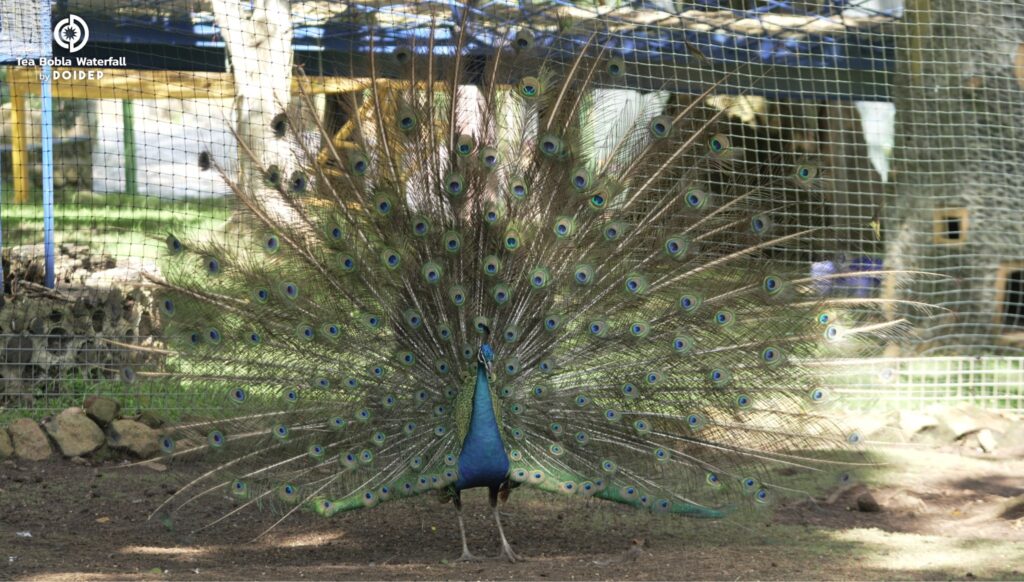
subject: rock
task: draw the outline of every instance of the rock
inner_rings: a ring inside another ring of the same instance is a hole
[[[886,507],[893,510],[902,511],[917,515],[927,512],[927,504],[920,498],[904,491],[900,491],[892,495],[886,502]]]
[[[927,428],[935,427],[938,423],[937,419],[930,415],[918,412],[902,410],[898,412],[897,425],[903,431],[904,435],[908,438]]]
[[[1013,422],[1009,419],[997,413],[988,411],[973,405],[964,404],[953,407],[935,409],[935,416],[941,426],[945,427],[959,439],[965,435],[986,428],[997,432],[1004,433],[1010,428]]]
[[[959,439],[965,435],[978,431],[982,427],[974,417],[958,407],[948,407],[936,410],[935,415],[939,427],[952,434],[954,439]]]
[[[998,446],[998,441],[993,431],[987,428],[980,430],[977,434],[977,438],[979,446],[984,452],[993,453]]]
[[[0,428],[0,459],[5,458],[9,458],[14,456],[14,451],[13,444],[9,435],[6,430],[7,429]]]
[[[1024,447],[1024,422],[1016,422],[1011,424],[999,440],[1002,446],[1014,448],[1019,447]]]
[[[138,415],[135,420],[151,428],[160,428],[164,423],[164,421],[153,413],[148,411],[146,411]]]
[[[856,504],[859,511],[863,512],[872,513],[881,511],[881,506],[870,492],[865,492],[857,497]]]
[[[32,461],[39,461],[47,459],[52,453],[52,449],[46,435],[36,422],[30,419],[23,418],[14,421],[8,428],[13,445],[15,456],[22,459]]]
[[[132,420],[122,420],[114,420],[108,429],[108,443],[111,447],[125,449],[138,456],[143,458],[151,456],[159,450],[158,437],[157,432],[142,423]]]
[[[88,396],[85,401],[85,410],[89,417],[102,426],[107,426],[116,418],[120,408],[120,404],[116,401],[109,398],[93,396]]]
[[[89,464],[87,460],[79,456],[75,456],[77,457],[72,457],[70,460],[71,463],[79,465],[87,465]]]
[[[1024,519],[1024,495],[1020,495],[1009,499],[1001,503],[999,516],[1001,519],[1013,521],[1020,519]]]
[[[45,425],[46,430],[56,443],[62,454],[67,457],[76,457],[90,453],[101,447],[105,440],[103,432],[80,408],[70,408],[63,411]]]
[[[874,414],[853,413],[846,417],[845,422],[846,426],[855,429],[865,438],[869,438],[887,433],[888,426],[887,420],[882,416]]]

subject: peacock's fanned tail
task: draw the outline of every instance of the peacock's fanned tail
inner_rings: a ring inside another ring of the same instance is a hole
[[[831,303],[815,294],[817,281],[789,273],[775,260],[815,233],[784,222],[794,191],[812,195],[819,171],[811,163],[768,164],[752,161],[719,128],[723,113],[694,98],[610,90],[630,71],[613,46],[593,41],[563,63],[540,59],[532,52],[533,34],[512,30],[488,59],[471,58],[461,50],[436,58],[433,37],[371,60],[372,78],[363,92],[351,94],[353,116],[342,141],[328,142],[323,152],[296,138],[293,174],[265,166],[265,183],[242,186],[225,175],[240,202],[238,230],[213,240],[179,232],[170,236],[160,290],[170,357],[166,370],[136,370],[134,382],[174,382],[187,401],[161,445],[170,460],[205,457],[204,470],[167,500],[162,509],[188,509],[228,490],[240,500],[234,512],[269,506],[287,516],[306,508],[325,515],[446,488],[458,479],[457,460],[468,423],[478,347],[487,328],[495,351],[495,408],[516,483],[562,494],[590,496],[665,512],[708,517],[771,498],[773,467],[832,468],[821,452],[857,444],[860,437],[837,428],[821,408],[831,395],[828,379],[811,360],[894,325],[868,325],[845,314],[857,302]],[[452,34],[461,39],[474,25],[466,21]]]

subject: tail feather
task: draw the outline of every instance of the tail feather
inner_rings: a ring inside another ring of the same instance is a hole
[[[231,239],[173,235],[161,280],[169,362],[166,370],[139,370],[142,378],[176,379],[190,400],[164,441],[166,460],[201,463],[203,470],[158,509],[162,512],[198,505],[226,487],[240,504],[212,522],[217,524],[246,510],[269,506],[287,519],[304,507],[324,516],[452,487],[458,478],[457,460],[466,434],[479,344],[489,337],[495,354],[495,414],[511,464],[511,482],[551,492],[589,496],[670,513],[712,518],[769,501],[775,466],[827,470],[838,462],[826,451],[859,446],[860,436],[837,426],[824,409],[833,391],[813,359],[906,331],[903,323],[884,321],[869,312],[892,301],[872,299],[826,299],[815,294],[820,278],[791,275],[771,259],[821,231],[778,219],[795,205],[785,190],[813,189],[820,171],[801,161],[782,173],[749,160],[720,127],[726,109],[704,106],[730,75],[726,75],[683,106],[657,93],[642,98],[614,88],[628,67],[612,42],[596,33],[565,62],[531,54],[536,38],[527,31],[507,31],[487,60],[471,57],[466,49],[476,24],[469,9],[453,32],[456,48],[440,56],[436,33],[385,56],[370,46],[370,79],[361,95],[352,94],[353,117],[343,131],[328,137],[313,147],[294,126],[295,174],[287,176],[239,142],[263,179],[259,184],[236,180],[216,166],[240,203],[237,231]],[[899,304],[927,311],[926,304],[904,301]],[[879,272],[896,277],[920,276],[912,272]]]

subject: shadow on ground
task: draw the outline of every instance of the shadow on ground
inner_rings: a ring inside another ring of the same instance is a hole
[[[62,462],[0,465],[0,577],[29,580],[188,579],[815,579],[1021,579],[1024,572],[1024,459],[991,461],[936,450],[900,449],[886,453],[886,464],[868,474],[860,486],[833,487],[813,499],[793,498],[780,502],[771,515],[718,522],[658,518],[602,503],[516,492],[506,507],[507,533],[527,562],[512,564],[491,560],[479,563],[450,563],[458,553],[458,532],[451,507],[426,498],[324,520],[300,514],[254,542],[254,535],[274,522],[273,515],[252,514],[191,535],[196,524],[216,518],[232,507],[228,498],[203,509],[194,521],[167,525],[147,516],[169,492],[166,474],[143,468],[88,467]],[[478,554],[496,554],[497,539],[483,491],[465,496],[471,547]],[[880,503],[881,512],[859,511],[857,500],[866,490]],[[785,477],[797,483],[805,477],[790,470]]]

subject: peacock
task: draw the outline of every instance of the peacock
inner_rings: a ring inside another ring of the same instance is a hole
[[[835,421],[828,405],[840,392],[829,377],[829,357],[869,348],[881,336],[901,333],[904,323],[880,316],[882,300],[822,296],[821,279],[791,268],[825,226],[803,226],[788,218],[797,205],[820,194],[821,172],[813,160],[783,156],[758,160],[729,137],[727,111],[710,103],[729,72],[690,95],[627,90],[634,66],[614,39],[596,35],[560,51],[528,28],[488,29],[470,10],[460,22],[439,23],[395,49],[369,46],[367,88],[349,95],[351,118],[338,139],[309,140],[294,119],[278,137],[292,140],[288,164],[268,163],[239,142],[262,180],[240,181],[213,160],[238,203],[234,229],[218,234],[170,232],[160,275],[153,275],[166,343],[162,367],[124,369],[127,382],[176,382],[182,415],[161,434],[162,461],[172,466],[202,460],[202,473],[177,488],[153,514],[167,516],[201,506],[211,496],[230,495],[236,506],[213,524],[249,510],[273,510],[281,519],[308,514],[330,516],[428,494],[455,505],[463,560],[477,559],[467,545],[460,493],[486,487],[504,559],[519,560],[505,535],[498,507],[519,487],[622,504],[646,511],[698,518],[723,518],[768,504],[787,489],[773,480],[773,468],[842,471],[832,451],[862,448],[864,438]],[[482,36],[492,41],[485,57],[469,47]],[[322,121],[313,120],[317,134],[328,136]]]

